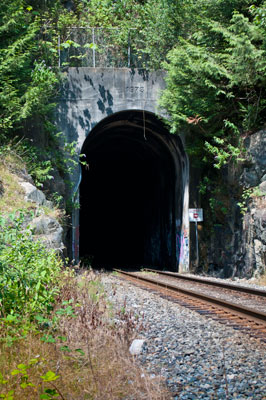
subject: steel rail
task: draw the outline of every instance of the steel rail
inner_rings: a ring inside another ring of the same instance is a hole
[[[229,283],[219,282],[207,280],[203,278],[200,278],[188,276],[182,274],[164,271],[156,270],[145,268],[144,271],[156,273],[160,275],[164,275],[180,279],[199,283],[206,284],[211,286],[215,286],[240,292],[251,294],[258,296],[266,297],[266,290],[262,290],[254,288],[251,288],[240,285],[234,285]]]
[[[190,290],[174,286],[168,283],[158,281],[149,277],[145,277],[124,271],[116,269],[113,270],[117,272],[121,275],[127,276],[136,280],[145,282],[170,290],[174,292],[179,292],[193,298],[199,299],[210,304],[214,304],[221,307],[237,313],[242,315],[246,318],[248,316],[260,323],[265,324],[266,320],[266,313],[254,310],[250,308],[242,306],[223,300]]]

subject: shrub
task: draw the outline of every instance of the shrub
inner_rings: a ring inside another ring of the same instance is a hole
[[[21,212],[18,214],[11,214],[6,217],[0,216],[0,302],[1,306],[0,317],[6,317],[11,314],[26,315],[30,317],[37,313],[45,313],[50,311],[58,291],[57,279],[61,268],[61,262],[55,252],[46,249],[41,242],[33,240],[31,229],[27,225],[25,228],[27,216]]]

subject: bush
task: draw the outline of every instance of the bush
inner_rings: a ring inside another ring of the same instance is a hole
[[[6,317],[11,314],[26,315],[31,319],[35,313],[46,313],[50,311],[59,289],[57,284],[59,275],[61,268],[61,262],[55,252],[46,249],[41,242],[33,240],[31,229],[26,226],[26,215],[21,212],[18,214],[11,214],[6,217],[0,216],[0,302],[1,306],[0,317]]]
[[[9,326],[0,323],[0,329],[1,335],[8,330],[8,341],[0,341],[0,399],[13,400],[67,399],[92,400],[144,399],[157,400],[165,400],[172,397],[163,386],[161,376],[150,380],[148,375],[135,361],[128,350],[128,340],[134,337],[136,328],[142,329],[142,322],[131,312],[125,306],[120,310],[112,306],[106,298],[101,278],[92,271],[73,270],[66,268],[61,277],[60,292],[53,311],[47,319],[41,315],[35,316],[38,323],[35,330],[31,329],[17,340],[10,338],[10,325],[14,327],[12,334],[17,335],[15,322],[11,320]]]

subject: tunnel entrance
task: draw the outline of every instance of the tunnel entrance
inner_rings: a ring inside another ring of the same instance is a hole
[[[117,267],[121,268],[149,266],[177,270],[181,251],[177,238],[181,235],[184,191],[184,159],[185,155],[180,138],[170,135],[164,124],[152,113],[134,110],[121,112],[108,117],[95,126],[85,141],[81,153],[85,154],[87,165],[82,167],[82,178],[80,186],[80,257],[92,257],[94,267]]]

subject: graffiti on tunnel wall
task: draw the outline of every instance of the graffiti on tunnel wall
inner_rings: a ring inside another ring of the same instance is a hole
[[[185,230],[178,233],[177,232],[176,239],[176,247],[177,261],[180,263],[184,263],[184,264],[189,262],[189,240],[187,230]]]

